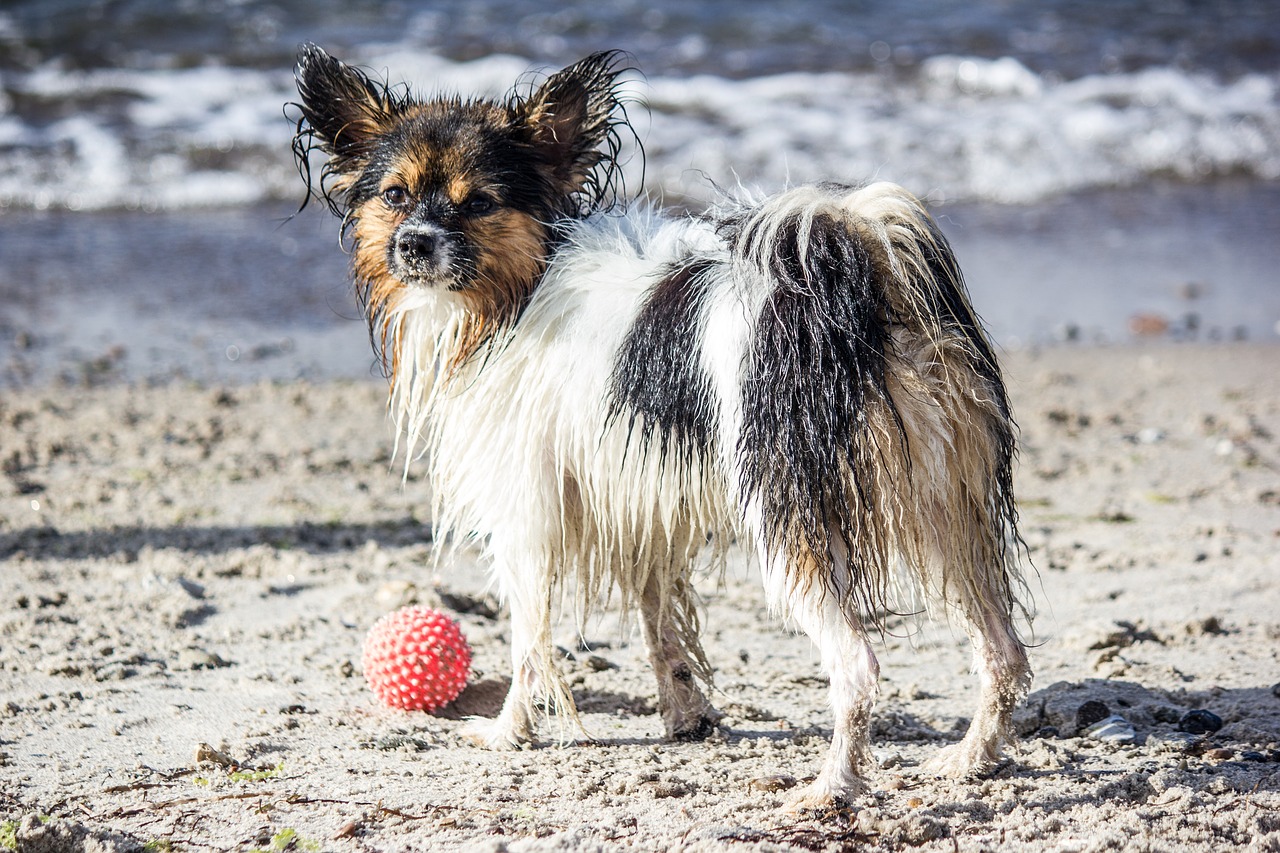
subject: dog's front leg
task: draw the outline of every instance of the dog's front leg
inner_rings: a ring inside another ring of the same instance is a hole
[[[511,623],[510,638],[512,670],[511,684],[500,713],[493,719],[473,718],[462,734],[469,740],[490,749],[514,749],[535,739],[535,705],[543,699],[552,709],[577,721],[572,698],[556,666],[551,635],[551,578],[546,560],[494,548],[494,571],[502,598],[509,606]]]
[[[480,746],[491,749],[514,749],[533,741],[535,732],[534,713],[534,700],[538,687],[538,672],[535,662],[535,619],[523,605],[523,601],[507,595],[511,613],[510,639],[512,670],[511,683],[499,715],[493,719],[472,718],[463,731],[463,736]]]

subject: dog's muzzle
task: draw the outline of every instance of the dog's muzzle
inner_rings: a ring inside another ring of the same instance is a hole
[[[454,258],[448,235],[440,226],[429,224],[405,224],[395,232],[389,254],[393,270],[398,277],[408,282],[430,285],[442,283],[451,278],[450,269]]]

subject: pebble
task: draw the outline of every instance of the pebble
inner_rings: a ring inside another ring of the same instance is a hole
[[[189,647],[178,651],[175,657],[173,668],[177,670],[191,670],[212,669],[230,666],[230,663],[214,653],[195,647]]]
[[[1160,442],[1166,437],[1163,431],[1153,427],[1148,427],[1139,431],[1136,435],[1136,440],[1142,444],[1154,444]]]
[[[1088,727],[1085,732],[1086,735],[1097,740],[1108,742],[1125,744],[1132,743],[1136,740],[1137,734],[1133,725],[1123,717],[1119,715],[1110,715],[1096,722]]]
[[[789,775],[771,775],[750,780],[747,786],[749,790],[768,792],[775,792],[789,789],[797,785],[797,779]]]
[[[1164,316],[1154,313],[1139,312],[1132,315],[1128,322],[1129,330],[1134,336],[1151,338],[1161,336],[1169,331],[1169,320]]]
[[[201,742],[197,746],[194,757],[195,764],[212,763],[228,767],[238,766],[238,762],[226,753],[206,743]]]
[[[386,581],[377,589],[374,595],[375,601],[383,608],[387,610],[394,610],[407,606],[420,603],[420,596],[418,586],[411,581],[402,579]]]
[[[1152,732],[1148,737],[1147,746],[1158,751],[1179,753],[1187,751],[1200,741],[1199,736],[1179,731],[1174,732]]]
[[[586,658],[585,664],[592,670],[596,672],[601,672],[618,667],[602,656],[593,654]]]
[[[1202,709],[1197,709],[1189,712],[1183,716],[1178,725],[1179,730],[1193,734],[1205,734],[1219,731],[1223,725],[1222,719],[1212,712]]]
[[[1240,760],[1252,762],[1263,762],[1267,761],[1267,757],[1261,752],[1250,750],[1240,752]]]
[[[1077,729],[1086,729],[1111,715],[1109,707],[1103,702],[1096,700],[1089,700],[1078,707],[1076,714],[1076,723]]]

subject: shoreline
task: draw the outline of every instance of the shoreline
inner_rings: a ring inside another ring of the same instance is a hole
[[[253,207],[159,212],[7,212],[0,297],[8,309],[0,319],[0,391],[63,381],[75,384],[184,381],[249,383],[261,380],[359,379],[379,373],[350,285],[346,257],[337,247],[338,222],[316,204],[290,220],[296,206],[278,203]],[[960,259],[975,307],[997,344],[1012,352],[1062,344],[1113,345],[1150,341],[1280,341],[1280,243],[1280,182],[1221,180],[1195,186],[1166,180],[1141,187],[1079,192],[1031,204],[951,203],[931,207]]]
[[[471,849],[526,851],[831,849],[977,851],[1012,842],[1026,850],[1280,846],[1280,592],[1276,587],[1280,508],[1280,343],[1053,347],[1004,355],[1022,440],[1016,487],[1039,613],[1033,627],[1035,680],[1012,761],[987,780],[943,782],[920,775],[918,764],[964,730],[974,693],[965,640],[945,625],[903,622],[877,646],[883,675],[874,721],[874,792],[848,811],[796,818],[776,811],[788,784],[814,774],[831,730],[823,683],[810,645],[770,619],[746,556],[735,549],[724,577],[701,577],[704,635],[726,724],[705,744],[664,743],[643,647],[607,608],[578,641],[567,618],[557,630],[566,672],[594,742],[493,754],[461,743],[458,719],[379,710],[359,675],[359,643],[377,616],[415,599],[455,614],[475,651],[475,676],[451,715],[494,712],[506,668],[506,621],[495,617],[483,570],[468,552],[433,563],[424,486],[413,468],[402,485],[380,380],[22,387],[0,396],[0,561],[0,823],[25,845],[60,838],[64,849],[129,850],[166,838],[179,850],[269,847],[279,838],[328,850]],[[1100,701],[1134,727],[1131,740],[1104,740],[1078,730],[1084,703]],[[1222,729],[1202,735],[1178,730],[1191,711],[1216,714]],[[196,761],[202,742],[229,756],[233,766]]]

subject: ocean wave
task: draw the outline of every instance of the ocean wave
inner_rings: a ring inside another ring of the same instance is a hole
[[[631,187],[696,203],[714,197],[718,186],[738,184],[766,190],[806,180],[896,180],[932,201],[977,200],[1023,203],[1090,188],[1132,185],[1157,176],[1195,182],[1237,174],[1264,180],[1280,180],[1280,76],[1256,73],[1226,81],[1169,67],[1064,80],[1034,73],[1016,60],[937,55],[905,73],[792,73],[738,80],[714,76],[632,78],[627,85],[639,107],[630,111],[647,156],[627,165]],[[0,79],[0,207],[85,209],[233,206],[302,196],[288,148],[292,127],[282,105],[296,98],[290,73],[216,65],[172,70],[68,70],[53,62],[27,72],[6,72]],[[530,62],[500,55],[460,64],[402,47],[385,47],[353,58],[369,67],[415,83],[415,91],[500,94],[516,78],[529,79]]]

